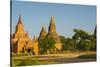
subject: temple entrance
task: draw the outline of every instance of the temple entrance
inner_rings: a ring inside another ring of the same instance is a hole
[[[30,55],[35,55],[35,54],[30,47],[29,49],[28,47],[27,51],[28,55],[29,55],[32,56]]]

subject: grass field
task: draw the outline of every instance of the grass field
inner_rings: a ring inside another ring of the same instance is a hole
[[[15,55],[17,56],[12,56],[11,63],[12,63],[12,67],[19,66],[35,65],[40,65],[51,64],[55,64],[68,63],[83,62],[97,61],[96,60],[96,52],[94,51],[90,51],[90,53],[89,51],[87,55],[87,52],[67,52],[59,54],[50,54],[46,55],[32,56],[26,56],[26,55],[24,56],[18,55],[19,56]]]

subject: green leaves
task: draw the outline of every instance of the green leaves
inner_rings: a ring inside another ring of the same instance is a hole
[[[87,33],[87,32],[80,29],[74,29],[73,31],[75,32],[73,36],[71,37],[73,38],[67,38],[67,40],[64,36],[60,36],[61,41],[63,45],[61,46],[63,46],[63,50],[75,51],[80,50],[84,51],[85,49],[85,51],[90,50],[96,50],[96,35],[94,34],[91,35]]]
[[[88,33],[82,30],[78,29],[74,29],[75,34],[74,34],[72,38],[75,39],[81,39],[79,38],[83,39],[87,39],[88,37]]]
[[[87,32],[80,29],[74,29],[73,31],[75,32],[73,36],[71,37],[73,38],[66,38],[63,36],[59,36],[62,44],[62,50],[65,51],[81,51],[79,50],[83,51],[96,50],[96,35],[94,34],[91,35],[87,33]],[[44,38],[39,40],[39,45],[41,53],[47,53],[45,52],[50,51],[51,53],[51,50],[55,48],[54,43],[55,45],[55,40],[51,38],[46,37]]]
[[[78,49],[83,50],[88,50],[92,49],[95,44],[96,46],[96,35],[93,35],[95,34],[90,35],[86,32],[82,30],[78,29],[74,29],[75,34],[74,34],[72,38],[76,40],[77,41],[77,45]],[[95,48],[95,47],[94,46],[94,48]]]
[[[56,48],[55,47],[55,43],[54,39],[46,37],[43,39],[39,39],[39,45],[41,53],[46,53],[48,49],[49,50]]]

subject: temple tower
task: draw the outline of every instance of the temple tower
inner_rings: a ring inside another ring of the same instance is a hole
[[[21,53],[22,51],[22,49],[28,40],[29,40],[28,33],[24,32],[24,25],[23,27],[21,16],[19,16],[18,23],[17,22],[15,33],[13,34],[12,43],[13,43],[12,46],[13,44],[12,50],[13,48],[13,52],[17,53]]]
[[[49,35],[53,37],[57,36],[55,23],[54,18],[55,17],[51,16],[50,25],[49,26],[48,35]]]
[[[19,34],[23,34],[24,32],[24,27],[22,23],[21,16],[19,16],[18,24],[17,24],[15,33]]]
[[[55,46],[57,50],[61,50],[62,49],[62,45],[59,37],[56,31],[56,27],[55,23],[54,18],[55,17],[51,16],[50,25],[49,26],[48,35],[47,33],[48,38],[53,38],[55,41],[56,42]]]
[[[44,26],[43,25],[40,33],[39,38],[39,39],[43,39],[47,34],[47,33]]]

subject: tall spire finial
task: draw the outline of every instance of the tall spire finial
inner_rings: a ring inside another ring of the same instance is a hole
[[[24,33],[24,27],[22,23],[21,15],[19,15],[18,24],[17,22],[16,28],[16,32],[20,33]]]
[[[51,16],[51,18],[49,28],[48,32],[51,33],[56,33],[56,26],[55,25],[54,16]]]
[[[51,25],[55,25],[54,20],[54,16],[51,16],[50,26]]]
[[[18,24],[22,24],[22,21],[21,18],[22,20],[21,15],[19,15]]]

